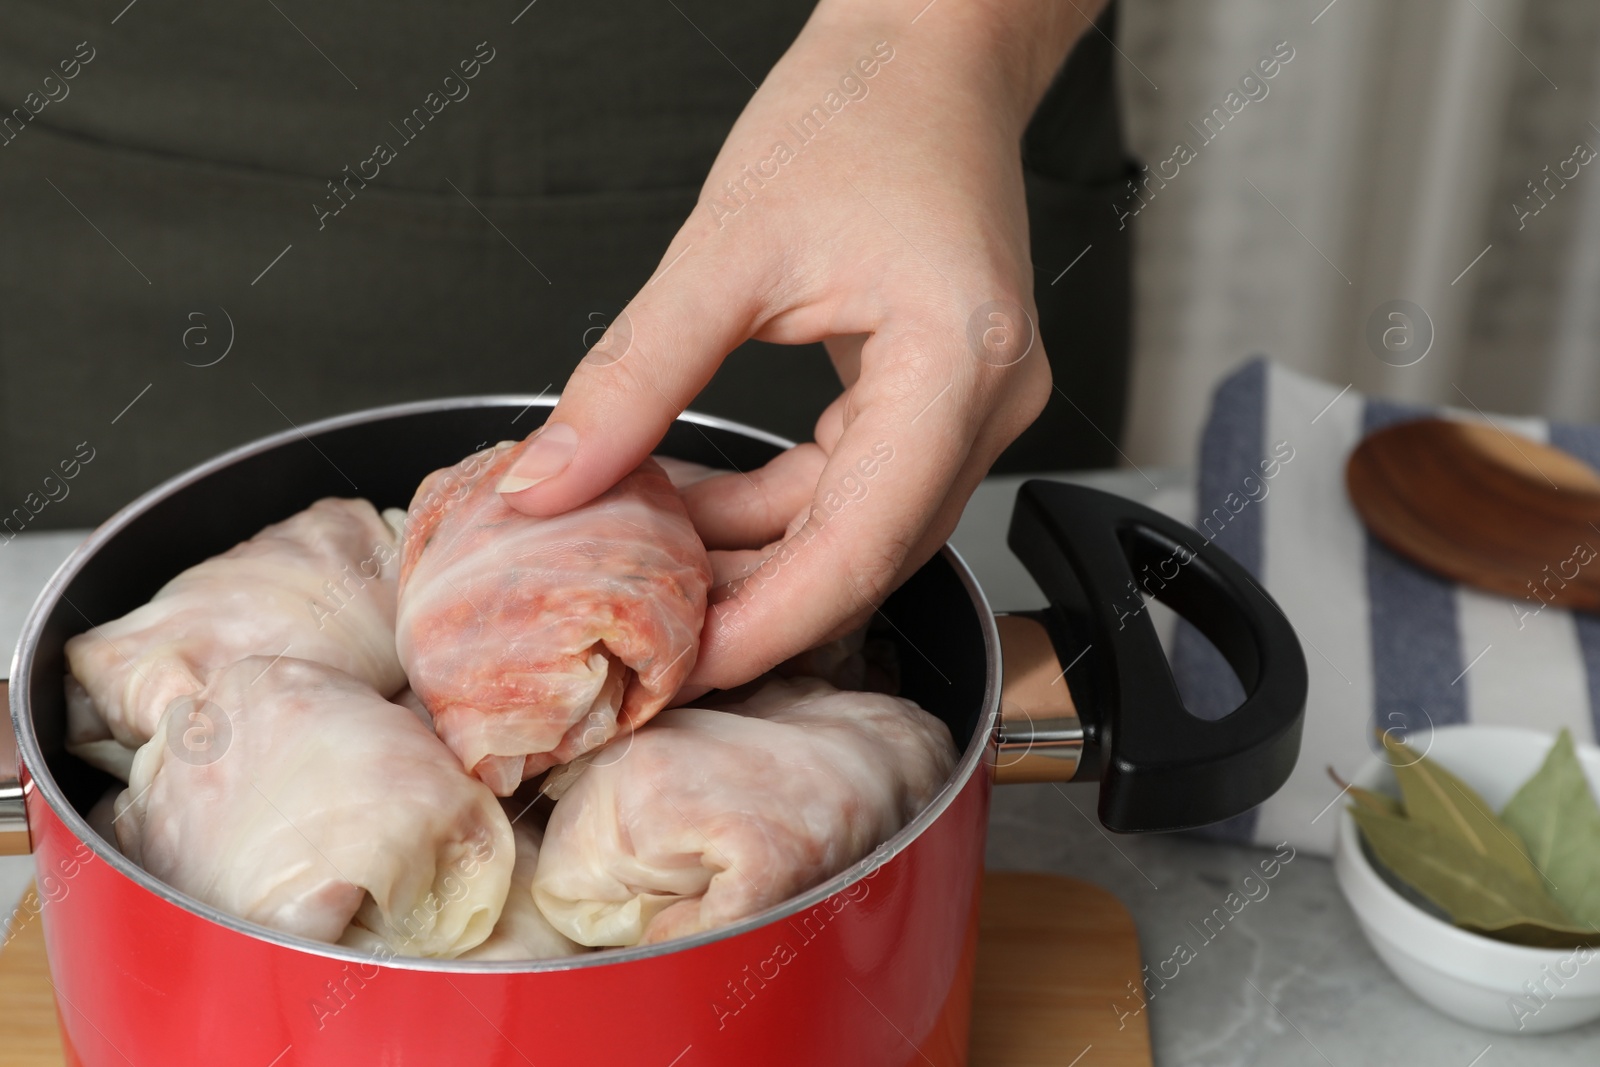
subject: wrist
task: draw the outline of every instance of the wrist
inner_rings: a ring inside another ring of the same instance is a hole
[[[820,0],[806,32],[846,33],[858,40],[864,33],[886,41],[896,49],[942,70],[952,83],[987,98],[1020,133],[1074,45],[1105,6],[1106,0],[932,0],[831,0]]]

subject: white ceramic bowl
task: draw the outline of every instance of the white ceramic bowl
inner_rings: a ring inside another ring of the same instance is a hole
[[[1462,930],[1423,911],[1390,887],[1371,865],[1361,847],[1358,830],[1347,810],[1341,810],[1334,861],[1337,880],[1372,947],[1403,983],[1430,1005],[1472,1026],[1512,1033],[1545,1033],[1577,1026],[1600,1017],[1600,949],[1539,949],[1505,943]],[[1436,728],[1426,755],[1471,784],[1497,812],[1539,767],[1553,742],[1552,735],[1515,727],[1467,725]],[[1375,755],[1353,780],[1356,785],[1398,796],[1398,790],[1390,765]],[[1581,743],[1577,750],[1593,790],[1600,786],[1600,748]]]

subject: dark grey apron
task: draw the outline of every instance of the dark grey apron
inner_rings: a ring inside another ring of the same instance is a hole
[[[17,530],[91,524],[166,476],[246,439],[359,407],[435,396],[558,389],[599,330],[645,280],[687,212],[729,126],[810,13],[799,0],[746,4],[651,0],[519,4],[280,0],[244,5],[139,0],[127,8],[100,0],[13,0],[0,10],[0,545]],[[1128,243],[1109,204],[1125,173],[1105,38],[1089,35],[1042,106],[1024,145],[1041,325],[1063,393],[1004,461],[1014,470],[1112,463],[1122,417],[1128,340]],[[738,350],[695,406],[802,439],[839,386],[819,348],[750,344]],[[1055,284],[1051,282],[1089,244],[1086,257]]]

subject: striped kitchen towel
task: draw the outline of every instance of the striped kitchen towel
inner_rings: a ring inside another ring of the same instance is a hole
[[[1465,722],[1519,725],[1554,732],[1566,725],[1578,740],[1593,740],[1600,725],[1600,617],[1513,600],[1458,585],[1406,562],[1367,534],[1349,501],[1344,482],[1345,461],[1365,434],[1393,423],[1430,415],[1483,420],[1481,413],[1400,405],[1309,378],[1262,359],[1253,359],[1219,385],[1202,438],[1194,525],[1255,574],[1294,624],[1307,660],[1310,686],[1300,760],[1290,779],[1273,798],[1250,812],[1201,832],[1224,839],[1272,844],[1285,841],[1323,855],[1332,851],[1338,790],[1325,773],[1328,765],[1350,777],[1375,749],[1374,730],[1401,727],[1420,745],[1432,727]],[[1173,671],[1190,710],[1203,717],[1218,718],[1243,700],[1240,684],[1215,649],[1185,622],[1174,636]],[[1600,468],[1600,426],[1557,424],[1538,419],[1491,416],[1492,424],[1557,446]]]

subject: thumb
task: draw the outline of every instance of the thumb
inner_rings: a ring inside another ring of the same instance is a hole
[[[754,285],[744,285],[704,253],[696,260],[692,243],[670,260],[632,300],[575,369],[544,426],[532,433],[496,488],[513,509],[538,517],[569,511],[604,492],[637,467],[658,444],[674,420],[709,381],[727,354],[750,335],[755,316]]]

